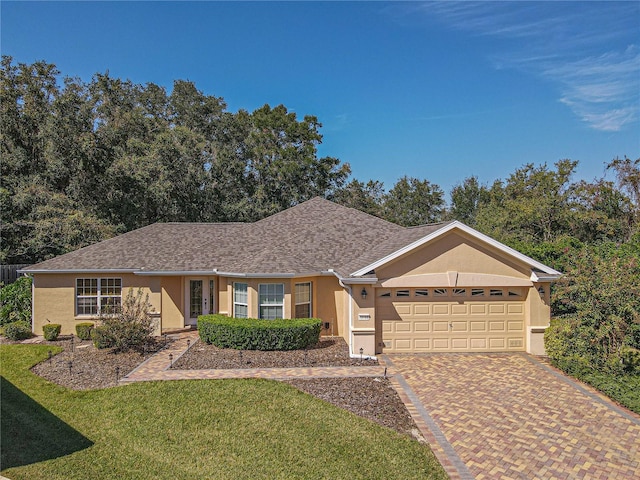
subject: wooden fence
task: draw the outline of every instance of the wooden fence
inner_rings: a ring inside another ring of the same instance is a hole
[[[16,271],[31,265],[27,264],[16,264],[14,265],[0,265],[0,281],[3,285],[7,285],[12,283],[16,281],[19,275]]]

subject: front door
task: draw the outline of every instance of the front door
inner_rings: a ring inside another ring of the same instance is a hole
[[[185,319],[185,326],[193,326],[197,325],[197,320],[198,316],[215,312],[215,280],[211,278],[199,277],[186,278],[185,287],[186,292]]]

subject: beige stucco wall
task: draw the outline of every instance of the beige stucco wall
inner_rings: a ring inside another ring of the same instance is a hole
[[[165,330],[184,328],[184,310],[182,306],[184,305],[183,282],[182,277],[172,276],[174,277],[161,277],[161,284],[162,289],[161,298],[162,328]]]
[[[435,273],[444,273],[451,271],[509,276],[528,279],[530,275],[530,266],[519,264],[498,250],[479,242],[463,232],[450,232],[442,237],[377,269],[376,274],[379,279],[392,278],[402,276]]]
[[[75,325],[82,322],[95,321],[95,317],[79,315],[75,315],[75,287],[77,278],[122,278],[122,294],[124,298],[132,288],[136,294],[138,288],[142,288],[143,295],[149,295],[149,301],[151,305],[151,311],[161,312],[162,300],[161,279],[157,277],[150,277],[136,276],[132,274],[88,274],[34,274],[33,332],[41,336],[43,325],[47,323],[57,323],[62,326],[61,335],[75,334]]]

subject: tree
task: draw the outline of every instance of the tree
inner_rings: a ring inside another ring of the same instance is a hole
[[[0,326],[17,321],[22,321],[31,323],[32,299],[32,293],[31,289],[32,281],[30,277],[21,277],[13,283],[5,286],[0,285]]]
[[[382,182],[370,180],[365,184],[355,179],[344,186],[336,190],[334,194],[330,197],[331,200],[344,206],[352,208],[380,217],[382,214],[382,207],[384,199],[384,188]]]
[[[394,187],[384,196],[383,217],[387,220],[405,226],[414,226],[441,221],[443,217],[445,204],[443,191],[438,185],[432,184],[427,180],[420,180],[415,178],[404,176],[395,183]]]
[[[578,163],[570,160],[562,160],[555,163],[556,170],[551,170],[544,164],[536,167],[532,164],[528,164],[517,170],[503,183],[496,180],[488,193],[488,201],[481,204],[476,216],[478,229],[504,242],[518,241],[531,243],[543,241],[548,242],[569,233],[571,212],[569,205],[570,179]]]
[[[616,158],[607,165],[607,170],[612,170],[615,172],[619,187],[626,191],[634,207],[634,230],[637,230],[640,223],[640,157],[634,161],[626,157],[623,159]]]
[[[453,219],[458,220],[472,227],[476,224],[476,216],[481,204],[488,202],[489,198],[488,189],[480,184],[477,177],[473,176],[465,179],[462,184],[455,185],[451,192],[451,204],[449,212],[449,216]]]

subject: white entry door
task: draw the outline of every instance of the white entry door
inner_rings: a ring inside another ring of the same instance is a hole
[[[188,277],[185,283],[185,297],[186,301],[185,308],[185,326],[193,326],[197,325],[197,319],[199,315],[203,315],[215,312],[215,281],[213,278],[201,277]]]

